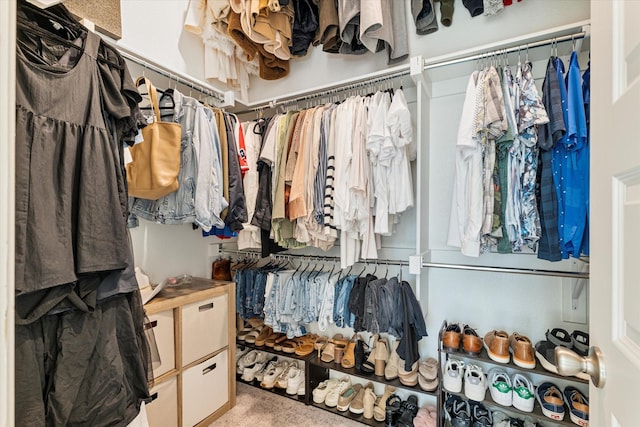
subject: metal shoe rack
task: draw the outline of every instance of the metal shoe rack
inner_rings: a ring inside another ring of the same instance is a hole
[[[373,382],[392,386],[412,392],[426,395],[435,396],[438,400],[437,405],[440,406],[439,399],[441,395],[440,389],[441,385],[440,372],[438,372],[438,388],[433,391],[424,391],[418,386],[409,386],[405,385],[397,379],[388,381],[383,377],[377,376],[372,373],[363,372],[354,368],[344,368],[340,365],[333,362],[326,363],[321,360],[315,355],[309,360],[310,366],[309,371],[311,375],[309,386],[313,389],[323,381],[329,378],[330,372],[332,370],[351,376],[358,377]],[[374,419],[365,419],[363,416],[354,414],[348,411],[344,412],[337,411],[337,409],[328,407],[326,405],[314,403],[312,398],[309,404],[322,409],[371,426],[381,427],[385,427],[385,422],[379,422]]]
[[[448,325],[445,319],[438,333],[438,359],[441,370],[440,376],[444,375],[443,371],[447,360],[451,357],[464,360],[465,362],[470,361],[479,362],[510,369],[525,374],[532,374],[584,384],[588,384],[588,381],[575,377],[566,377],[546,370],[537,362],[535,369],[523,369],[512,363],[505,364],[499,363],[491,359],[484,348],[478,356],[474,356],[461,352],[451,351],[442,347],[442,336]],[[528,412],[522,411],[512,406],[506,407],[499,404],[493,401],[489,390],[487,390],[485,398],[481,403],[490,411],[499,411],[511,416],[534,419],[546,425],[573,426],[577,425],[570,421],[566,406],[564,420],[560,421],[549,418],[544,415],[537,401],[534,404],[534,408],[533,412]],[[469,400],[463,392],[455,393],[445,390],[441,381],[439,385],[441,395],[439,399],[441,403],[438,407],[440,423],[440,426],[444,426],[445,420],[445,414],[444,405],[449,395],[455,395],[465,400]]]
[[[293,353],[285,353],[266,346],[259,346],[236,339],[237,346],[243,350],[247,348],[266,352],[281,357],[302,361],[305,369],[305,394],[300,396],[287,394],[285,390],[277,388],[267,389],[261,387],[259,381],[255,380],[248,382],[242,380],[241,375],[237,374],[235,379],[239,382],[295,400],[306,405],[310,405],[364,424],[376,427],[385,427],[385,422],[379,422],[374,419],[367,419],[360,415],[354,414],[349,411],[342,412],[322,404],[313,403],[312,392],[321,382],[329,378],[331,369],[346,375],[364,379],[373,382],[392,386],[412,392],[434,396],[438,399],[437,407],[441,406],[440,398],[442,394],[440,389],[441,385],[440,372],[438,372],[439,387],[433,391],[424,391],[418,386],[406,386],[397,379],[388,381],[383,377],[376,376],[372,373],[366,373],[354,368],[345,368],[333,362],[327,363],[319,359],[315,351],[307,356],[300,356]]]
[[[285,390],[277,387],[270,389],[263,388],[258,380],[247,382],[241,379],[241,374],[236,374],[236,381],[267,391],[295,400],[308,405],[312,402],[311,395],[312,390],[309,389],[310,374],[309,376],[310,368],[309,360],[314,356],[314,353],[304,356],[300,356],[294,353],[289,353],[278,351],[271,347],[265,346],[267,345],[260,346],[236,339],[236,345],[243,350],[247,348],[265,352],[272,354],[280,358],[284,358],[302,361],[304,365],[305,375],[305,395],[291,395],[286,393]]]

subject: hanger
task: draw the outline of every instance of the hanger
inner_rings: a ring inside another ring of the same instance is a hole
[[[70,48],[77,49],[82,53],[84,50],[84,39],[82,47],[74,43],[76,39],[86,34],[89,30],[76,21],[64,6],[60,5],[53,6],[46,9],[42,9],[26,1],[21,1],[18,3],[17,26],[19,30],[33,34],[41,38],[58,43]],[[122,71],[125,67],[119,62],[113,62],[98,54],[97,60],[114,68]],[[112,47],[106,44],[102,44],[103,48],[113,50]],[[18,37],[18,42],[21,42]]]

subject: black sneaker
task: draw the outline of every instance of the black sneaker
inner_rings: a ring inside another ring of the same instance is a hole
[[[451,427],[471,427],[471,413],[469,403],[465,400],[452,394],[445,402],[445,410],[451,421]]]
[[[470,406],[470,410],[472,417],[473,422],[472,427],[489,427],[493,426],[493,421],[491,412],[486,409],[481,403],[471,401]]]
[[[525,425],[523,420],[515,418],[511,418],[510,421],[510,427],[524,427]]]
[[[400,406],[399,413],[399,417],[397,423],[397,427],[413,427],[413,420],[416,416],[419,409],[417,396],[411,394],[407,399],[407,400],[402,402]]]

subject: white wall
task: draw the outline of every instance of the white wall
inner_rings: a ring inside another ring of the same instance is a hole
[[[563,283],[571,283],[572,279],[563,279],[555,277],[443,269],[423,269],[423,275],[428,275],[429,293],[427,327],[431,334],[425,347],[434,350],[437,346],[437,332],[443,321],[468,323],[482,335],[493,329],[503,329],[510,333],[517,332],[527,335],[534,343],[544,338],[545,330],[561,326],[570,332],[576,329],[588,331],[587,322],[573,323],[563,321]],[[581,271],[585,264],[578,260],[570,260],[554,263],[538,259],[534,253],[508,254],[491,253],[482,255],[478,258],[465,257],[457,249],[446,244],[449,222],[454,173],[455,142],[468,78],[468,76],[433,82],[429,122],[429,157],[426,164],[431,185],[423,197],[427,197],[429,209],[429,226],[428,245],[432,261],[455,264],[469,264],[547,270]],[[533,72],[536,83],[540,88],[546,67],[546,60],[533,62]],[[559,46],[559,55],[565,59],[571,50],[571,43]],[[545,47],[534,53],[538,57],[548,56],[549,49]],[[586,297],[582,296],[580,311],[588,312]],[[586,55],[582,55],[580,59],[583,69],[587,63]],[[511,65],[517,62],[517,55],[513,54],[510,58]]]

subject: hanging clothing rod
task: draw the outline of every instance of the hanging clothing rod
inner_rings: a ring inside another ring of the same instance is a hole
[[[410,70],[407,68],[400,71],[393,72],[354,82],[321,90],[317,90],[311,91],[306,94],[296,97],[287,98],[278,100],[273,100],[267,103],[264,103],[243,111],[234,113],[240,115],[277,107],[283,105],[294,105],[298,103],[314,100],[321,98],[330,97],[337,94],[361,88],[368,87],[383,82],[410,75]]]
[[[319,261],[337,262],[340,261],[340,257],[333,256],[315,255],[294,254],[284,253],[276,253],[269,256],[275,259],[287,259],[300,258]],[[360,259],[357,263],[361,264],[382,265],[409,266],[409,262],[407,261],[388,259],[372,259],[368,260]],[[230,250],[222,248],[218,251],[238,255],[245,255],[262,257],[260,252],[247,250],[246,251],[238,250]]]
[[[120,45],[113,44],[124,58],[158,74],[168,78],[170,80],[188,87],[207,96],[216,99],[220,107],[233,106],[235,102],[233,91],[222,92],[214,87],[206,84],[187,75],[180,72],[176,72],[168,70],[163,66],[144,57]]]
[[[459,264],[438,263],[428,262],[422,262],[422,268],[439,268],[463,270],[505,273],[544,276],[562,277],[584,279],[589,279],[589,273],[546,270],[500,267],[482,266]]]
[[[423,69],[425,70],[472,61],[497,55],[501,55],[521,51],[528,51],[528,49],[569,41],[576,41],[581,40],[588,36],[588,31],[581,31],[575,33],[524,44],[512,45],[508,47],[498,47],[490,51],[470,55],[447,60],[437,60],[433,61],[425,60]]]

